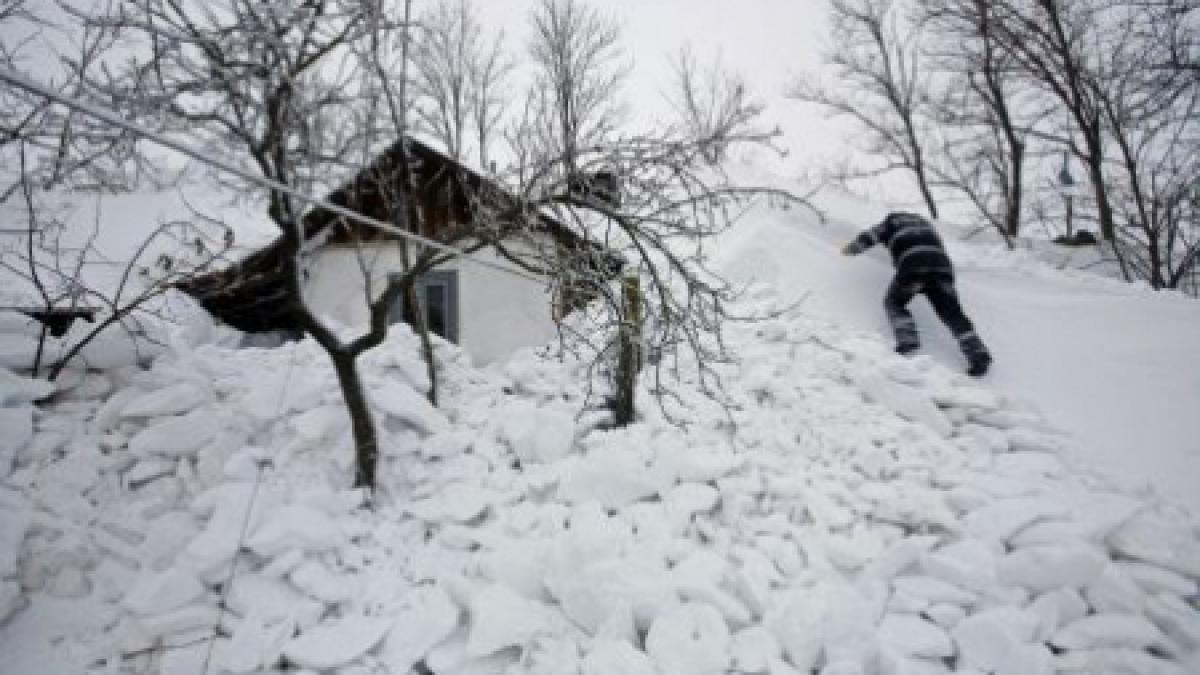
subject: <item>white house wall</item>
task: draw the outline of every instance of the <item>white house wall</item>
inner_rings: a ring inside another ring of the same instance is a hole
[[[486,364],[506,358],[519,348],[547,343],[557,335],[551,316],[551,296],[545,284],[538,283],[491,268],[457,259],[438,267],[458,271],[458,314],[459,342],[476,364]],[[367,276],[360,256],[369,268],[374,294],[382,292],[389,274],[402,269],[397,246],[384,244],[355,249],[347,246],[327,246],[316,252],[306,287],[306,299],[318,315],[327,316],[343,324],[366,329],[368,308],[364,289]],[[504,262],[493,250],[485,249],[473,255],[492,261]]]

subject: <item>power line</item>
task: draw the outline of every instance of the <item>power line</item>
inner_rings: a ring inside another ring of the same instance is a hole
[[[0,80],[81,113],[118,127],[144,139],[180,153],[192,159],[245,180],[294,197],[312,206],[318,206],[334,213],[377,229],[421,244],[466,260],[470,262],[539,283],[544,283],[544,279],[510,266],[476,257],[469,253],[454,247],[407,231],[385,222],[336,204],[311,196],[283,183],[251,173],[233,165],[208,156],[184,144],[149,130],[144,129],[110,111],[62,94],[6,68],[0,68]]]

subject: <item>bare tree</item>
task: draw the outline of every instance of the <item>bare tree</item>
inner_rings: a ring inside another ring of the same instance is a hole
[[[753,130],[765,107],[762,103],[752,99],[743,77],[724,68],[719,57],[705,67],[701,67],[690,47],[684,47],[677,55],[673,63],[673,80],[668,95],[668,100],[682,121],[685,131],[694,138],[711,139],[711,145],[702,149],[705,160],[711,164],[716,164],[723,159],[727,145],[722,139],[731,138],[743,132]],[[764,137],[769,136],[769,132],[759,130]]]
[[[823,106],[833,115],[851,118],[866,132],[866,151],[883,164],[871,170],[853,172],[843,178],[853,179],[875,176],[894,171],[909,172],[915,181],[923,202],[931,217],[939,217],[929,159],[932,130],[928,117],[928,75],[923,66],[917,45],[919,28],[907,22],[892,0],[831,0],[833,48],[824,58],[836,74],[837,88],[823,85],[811,76],[798,78],[789,89],[790,98]]]
[[[419,30],[412,35],[414,78],[412,97],[420,125],[442,144],[451,158],[461,161],[465,159],[469,144],[474,143],[481,168],[488,168],[489,146],[508,102],[507,98],[500,95],[514,65],[504,52],[504,36],[502,32],[489,39],[475,14],[470,0],[442,0],[419,18]]]
[[[540,143],[559,156],[567,174],[575,175],[579,167],[579,156],[587,146],[608,137],[617,122],[620,108],[618,90],[628,70],[621,61],[618,26],[614,22],[580,0],[541,0],[530,15],[533,32],[529,48],[535,70],[535,80],[530,96],[535,105],[536,130],[543,136]]]
[[[136,5],[122,5],[112,14],[86,17],[91,23],[116,27],[143,49],[129,58],[123,68],[95,77],[90,85],[149,123],[160,122],[160,133],[182,131],[207,138],[215,147],[228,148],[232,160],[246,163],[265,178],[311,195],[329,188],[329,181],[361,167],[354,161],[370,154],[362,143],[374,140],[346,123],[362,105],[364,68],[352,47],[391,36],[405,41],[404,20],[385,10],[381,2],[342,3],[324,0],[221,0],[220,6],[177,3],[173,0],[147,0]],[[304,279],[311,242],[304,226],[305,203],[292,193],[273,189],[266,196],[269,216],[279,230],[283,253],[281,270],[289,316],[330,356],[351,420],[356,456],[355,486],[374,487],[378,442],[372,414],[357,367],[358,357],[385,339],[391,305],[404,288],[395,282],[369,298],[370,326],[354,337],[344,337],[314,314],[305,302]],[[406,115],[404,97],[392,102]],[[397,218],[410,217],[406,209]]]
[[[568,239],[532,236],[533,230],[502,244],[511,260],[551,279],[559,304],[576,311],[560,323],[563,348],[586,360],[593,381],[609,382],[611,390],[600,392],[613,412],[616,425],[632,422],[636,412],[632,383],[643,363],[650,368],[648,388],[671,419],[670,405],[680,402],[669,382],[682,380],[721,401],[720,365],[732,358],[722,338],[723,325],[738,318],[728,311],[737,291],[710,268],[708,250],[712,238],[734,225],[743,211],[760,198],[787,205],[801,200],[781,190],[737,184],[707,162],[706,154],[713,144],[768,143],[760,134],[738,130],[720,137],[694,137],[676,130],[626,137],[592,145],[575,158],[582,173],[609,171],[620,179],[620,192],[580,192],[565,175],[554,169],[558,157],[531,152],[522,154],[509,175],[519,186],[526,210],[550,213],[574,235]]]
[[[935,118],[941,123],[944,141],[941,160],[933,166],[940,183],[964,195],[983,219],[1009,242],[1020,233],[1029,127],[1037,120],[1030,115],[1029,89],[1000,40],[994,5],[986,0],[923,0],[920,5],[921,18],[932,43],[926,50],[933,69],[942,76],[941,93],[932,99]]]

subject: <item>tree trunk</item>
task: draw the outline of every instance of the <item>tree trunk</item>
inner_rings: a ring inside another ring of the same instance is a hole
[[[642,299],[639,281],[636,277],[627,277],[622,282],[622,320],[618,337],[618,360],[615,381],[614,422],[617,427],[626,426],[634,421],[636,409],[635,404],[635,391],[637,376],[642,364],[641,345],[643,314]]]
[[[405,304],[412,320],[412,324],[421,340],[422,356],[426,365],[430,386],[426,396],[432,405],[438,406],[438,391],[436,367],[434,358],[433,347],[424,313],[421,309],[415,286],[415,278],[410,278],[406,283],[404,288]]]
[[[351,419],[356,461],[356,467],[354,487],[364,487],[374,491],[378,453],[378,442],[375,424],[368,399],[356,366],[356,356],[349,353],[330,350],[329,355],[335,369],[345,404]]]

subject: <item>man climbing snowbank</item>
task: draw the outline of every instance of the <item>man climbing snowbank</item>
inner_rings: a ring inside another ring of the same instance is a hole
[[[897,271],[884,298],[885,311],[896,337],[898,353],[909,354],[920,347],[916,324],[906,306],[917,293],[924,293],[939,317],[955,336],[968,363],[968,375],[981,376],[987,372],[992,360],[986,347],[975,331],[972,323],[961,308],[954,285],[953,267],[940,238],[931,223],[916,214],[897,212],[890,214],[879,224],[861,233],[841,250],[846,255],[856,255],[879,243],[887,245]]]

